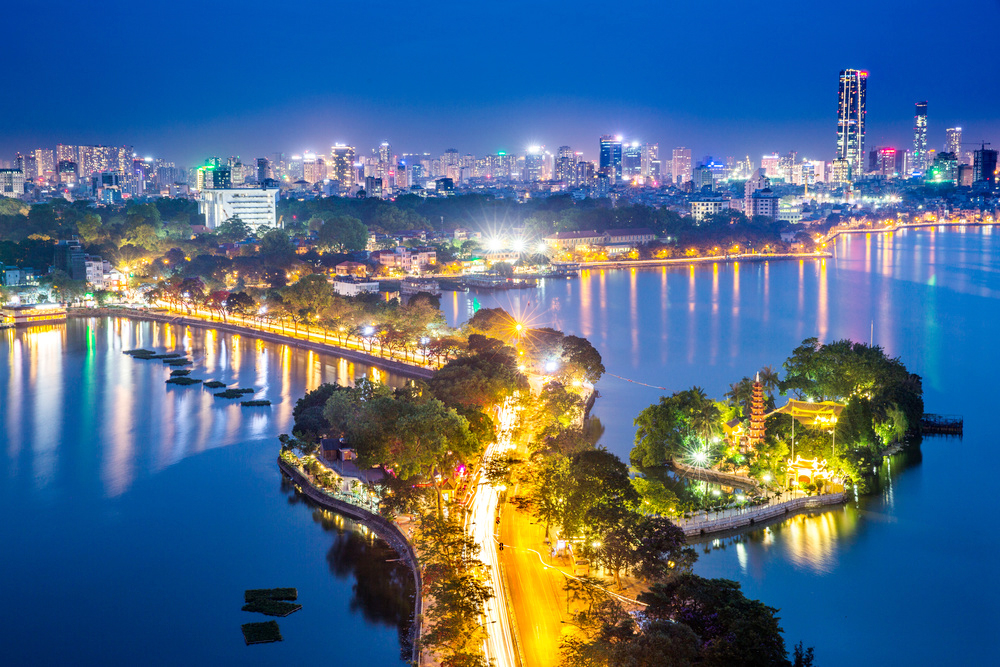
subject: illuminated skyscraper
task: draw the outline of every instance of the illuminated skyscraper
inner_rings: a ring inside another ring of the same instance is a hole
[[[961,156],[962,134],[962,127],[946,128],[946,135],[945,152],[954,153],[959,160]]]
[[[526,183],[534,183],[542,180],[543,164],[543,153],[540,147],[534,146],[529,148],[524,160],[524,170],[521,180]]]
[[[659,178],[658,162],[659,158],[658,151],[658,144],[653,144],[645,143],[641,149],[641,175],[645,178]],[[654,169],[656,172],[654,175]]]
[[[567,184],[571,184],[575,182],[576,160],[576,155],[570,146],[561,146],[558,150],[556,164],[556,179],[562,181]]]
[[[53,149],[34,149],[33,154],[36,170],[35,177],[55,182],[56,178],[56,164]]]
[[[355,186],[355,170],[354,165],[356,161],[355,148],[341,144],[335,144],[331,149],[331,163],[328,167],[328,175],[331,179],[339,182],[341,187],[348,188]]]
[[[840,72],[837,138],[837,159],[847,161],[851,171],[851,178],[859,178],[863,172],[864,158],[866,99],[866,89],[868,72],[854,69],[845,69]]]
[[[914,134],[913,143],[913,168],[923,174],[926,170],[928,165],[927,152],[927,101],[916,103],[915,108]]]
[[[672,155],[672,176],[675,183],[683,184],[691,180],[692,176],[691,154],[691,150],[683,147],[673,149]]]
[[[622,177],[622,138],[618,136],[605,135],[600,138],[599,167],[598,173],[603,174],[612,182],[620,181]]]
[[[621,172],[625,180],[630,182],[642,175],[642,150],[641,145],[637,142],[633,142],[623,149],[622,168]]]

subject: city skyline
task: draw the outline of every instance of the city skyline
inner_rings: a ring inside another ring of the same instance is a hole
[[[794,150],[818,159],[834,159],[836,100],[829,81],[845,67],[870,71],[866,145],[905,147],[912,142],[913,104],[929,100],[928,145],[941,150],[946,127],[963,126],[967,140],[989,139],[997,125],[990,113],[996,95],[981,85],[999,66],[985,60],[974,73],[927,56],[918,39],[897,44],[874,39],[849,48],[822,48],[840,38],[833,9],[783,10],[781,2],[766,16],[727,15],[725,8],[712,18],[716,47],[703,50],[697,10],[638,5],[620,10],[621,57],[597,58],[585,54],[604,26],[594,6],[584,5],[572,16],[547,5],[519,15],[517,2],[501,13],[489,8],[387,6],[384,15],[369,16],[360,8],[317,8],[309,23],[334,22],[360,28],[337,37],[348,52],[357,53],[359,75],[317,76],[328,56],[326,39],[302,34],[305,23],[243,2],[238,8],[199,6],[198,20],[160,21],[152,8],[117,9],[113,3],[101,17],[65,2],[58,23],[31,7],[17,6],[9,14],[18,25],[10,49],[33,54],[32,66],[42,71],[63,72],[66,66],[57,53],[38,48],[33,36],[47,34],[57,42],[81,31],[93,38],[76,42],[80,62],[116,63],[99,95],[93,95],[93,76],[88,72],[56,78],[17,76],[0,105],[0,154],[6,159],[16,151],[57,144],[134,144],[144,153],[191,166],[216,153],[249,157],[324,149],[337,141],[365,149],[387,139],[402,152],[438,152],[450,147],[479,155],[503,150],[520,153],[529,145],[571,146],[596,160],[598,135],[616,134],[645,143],[691,147],[694,155],[756,155]],[[373,41],[362,28],[374,18],[380,22],[380,40],[414,56],[411,68],[366,69]],[[753,27],[767,24],[774,33],[791,35],[808,28],[816,56],[802,59],[779,57]],[[900,8],[892,24],[901,30],[954,21],[951,10],[929,3],[889,3]],[[496,49],[499,66],[464,39],[491,22],[510,38],[511,49]],[[184,66],[185,54],[214,48],[233,53],[230,64],[207,75]],[[181,64],[158,58],[109,59],[121,35],[141,37],[149,53],[176,54]],[[632,40],[627,35],[640,22],[669,21],[686,29],[665,39]],[[229,46],[210,28],[221,24],[244,41]],[[558,49],[558,33],[577,37],[582,49]],[[971,40],[986,28],[971,22],[964,33]],[[451,34],[459,41],[453,50],[440,38]],[[513,47],[529,36],[536,49]],[[66,103],[88,96],[87,105]]]

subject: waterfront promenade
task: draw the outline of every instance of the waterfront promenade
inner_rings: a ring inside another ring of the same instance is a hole
[[[849,496],[845,492],[808,496],[800,492],[786,492],[769,500],[767,504],[731,508],[714,512],[710,511],[700,511],[688,518],[675,519],[675,523],[682,529],[688,538],[739,529],[791,514],[846,502]]]
[[[638,259],[592,261],[576,263],[580,269],[631,268],[676,266],[747,261],[755,262],[788,259],[818,259],[831,258],[833,254],[826,252],[814,252],[812,253],[749,253],[729,254],[714,256],[671,258],[642,260]]]
[[[308,330],[301,327],[297,333],[293,328],[271,323],[237,318],[224,321],[198,313],[160,312],[130,307],[111,307],[107,308],[73,308],[68,311],[68,317],[86,317],[105,316],[149,320],[170,324],[208,328],[222,332],[249,336],[266,341],[284,344],[303,349],[335,355],[353,361],[369,365],[407,377],[425,379],[432,377],[436,366],[400,358],[399,355],[381,356],[375,351],[349,345],[346,341],[331,342],[329,336],[318,335],[319,329]]]

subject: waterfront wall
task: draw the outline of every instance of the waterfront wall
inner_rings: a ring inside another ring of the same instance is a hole
[[[786,516],[803,511],[846,502],[847,498],[846,492],[813,496],[804,496],[767,506],[743,510],[723,512],[723,516],[713,519],[678,520],[677,524],[688,537],[695,537],[747,527],[776,518]]]
[[[68,317],[85,317],[106,316],[155,321],[179,325],[207,328],[229,333],[237,334],[307,350],[336,355],[352,361],[369,365],[406,377],[421,379],[428,379],[433,376],[434,370],[397,361],[385,359],[356,350],[340,347],[326,343],[307,341],[260,329],[228,323],[214,322],[173,314],[155,313],[137,309],[121,308],[73,308],[68,311]]]
[[[600,268],[634,268],[713,263],[719,262],[758,261],[766,261],[786,259],[815,259],[832,258],[833,254],[825,252],[815,253],[751,254],[736,254],[721,256],[638,260],[614,260],[583,262],[578,263],[581,269]]]
[[[300,488],[303,494],[323,508],[345,515],[362,523],[372,530],[391,547],[410,568],[414,576],[415,592],[415,604],[411,635],[411,641],[413,648],[412,663],[418,665],[420,656],[419,640],[422,609],[422,579],[418,560],[411,544],[396,526],[385,519],[362,508],[332,497],[313,486],[305,475],[279,457],[278,465],[282,472]]]

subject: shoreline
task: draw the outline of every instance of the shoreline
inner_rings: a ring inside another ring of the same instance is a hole
[[[806,259],[825,259],[832,258],[834,254],[827,252],[816,252],[814,253],[791,253],[769,254],[750,253],[708,257],[682,258],[671,258],[644,260],[608,260],[578,263],[580,270],[590,269],[654,267],[720,263],[731,263],[743,261],[756,262],[775,260]]]
[[[409,378],[428,379],[433,376],[434,369],[420,367],[393,360],[388,360],[358,351],[329,344],[302,340],[282,334],[229,323],[207,321],[182,315],[164,314],[126,308],[70,308],[67,313],[67,318],[107,317],[122,317],[139,320],[145,320],[178,325],[205,328],[291,346],[311,351],[337,356]]]
[[[412,649],[411,665],[419,665],[421,652],[419,644],[421,633],[420,623],[423,609],[422,588],[422,581],[419,564],[414,549],[404,534],[391,522],[362,508],[329,496],[318,489],[297,469],[278,457],[277,461],[280,472],[294,483],[305,496],[323,508],[349,517],[368,527],[393,550],[410,569],[413,574],[415,587],[414,608],[410,631],[410,641]]]

